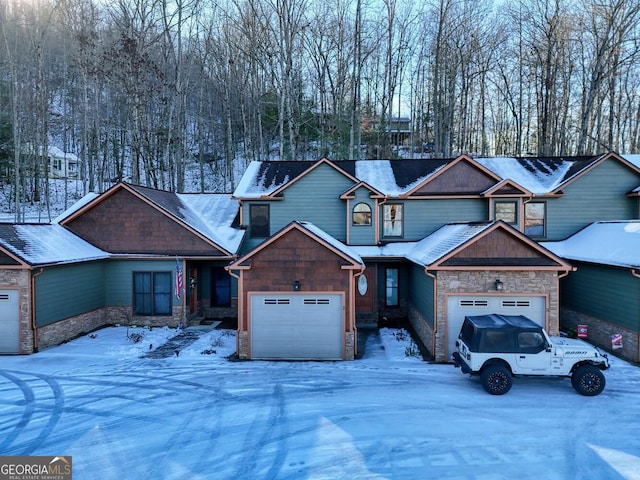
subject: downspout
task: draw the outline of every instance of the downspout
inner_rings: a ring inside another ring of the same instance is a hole
[[[243,315],[244,307],[242,287],[241,282],[240,275],[234,274],[230,268],[225,267],[230,276],[234,277],[238,282],[238,293],[239,291],[238,298],[238,330],[240,331],[241,324],[240,323],[240,319],[243,319]],[[240,335],[236,335],[236,351],[239,356],[239,347]]]
[[[433,279],[434,288],[433,289],[433,313],[432,311],[434,325],[433,330],[432,346],[432,350],[434,358],[436,357],[436,345],[437,323],[437,276],[429,272],[427,266],[424,266],[424,274]]]
[[[640,270],[633,268],[631,269],[631,273],[634,277],[639,278],[640,278]]]
[[[374,244],[378,245],[380,241],[380,229],[379,225],[380,221],[380,207],[384,205],[387,201],[388,199],[385,197],[381,202],[376,199],[375,230]]]
[[[38,332],[36,322],[36,317],[35,310],[36,312],[35,289],[35,278],[43,273],[44,269],[43,267],[40,267],[38,272],[32,273],[30,281],[30,294],[29,294],[31,306],[31,325],[33,333],[33,349],[34,353],[37,353],[39,349],[38,346]]]
[[[347,212],[346,219],[346,245],[350,244],[350,237],[353,214],[350,210],[350,199],[346,198],[346,214]]]
[[[571,269],[558,274],[557,283],[557,315],[558,329],[560,326],[560,303],[561,305],[560,298],[560,280],[565,277],[571,272],[576,270],[576,266]],[[547,315],[545,322],[545,328],[549,328],[549,320]]]

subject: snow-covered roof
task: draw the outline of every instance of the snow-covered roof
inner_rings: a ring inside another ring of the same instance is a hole
[[[245,232],[244,230],[232,227],[239,210],[239,202],[232,198],[231,194],[207,193],[189,193],[181,194],[135,185],[128,186],[177,219],[183,222],[225,250],[230,253],[236,253],[240,245]]]
[[[356,249],[341,242],[318,227],[311,223],[303,221],[298,221],[297,223],[317,237],[319,238],[356,262],[364,266],[364,262]]]
[[[99,196],[99,193],[90,192],[85,195],[72,205],[54,219],[52,223],[58,223],[75,212],[79,210],[86,205]]]
[[[391,243],[381,246],[351,246],[355,251],[364,258],[404,258],[422,266],[429,266],[469,240],[473,238],[492,226],[494,222],[484,222],[482,223],[454,223],[445,225],[430,235],[417,242],[399,242]]]
[[[208,194],[176,194],[183,204],[179,209],[182,220],[226,250],[232,253],[236,253],[240,247],[245,231],[232,226],[239,210],[239,203],[229,194]]]
[[[639,168],[640,168],[640,154],[623,154],[622,157]]]
[[[512,180],[533,193],[538,195],[547,193],[552,191],[562,183],[570,169],[574,166],[574,161],[570,160],[559,159],[553,162],[549,161],[544,162],[539,159],[519,159],[508,157],[496,157],[494,158],[476,158],[476,161],[502,178]]]
[[[31,266],[72,263],[109,258],[109,254],[97,248],[74,234],[59,224],[15,224],[1,223],[0,228],[0,246],[18,257]]]
[[[422,266],[428,266],[440,259],[455,249],[484,231],[494,224],[492,222],[484,223],[455,223],[445,225],[427,237],[417,243],[408,253],[406,258]]]
[[[640,220],[629,220],[627,221],[605,221],[592,223],[572,236],[565,240],[556,242],[543,242],[540,244],[558,256],[569,260],[631,268],[640,268]]]
[[[599,156],[576,156],[572,157],[509,157],[475,158],[476,162],[501,178],[511,180],[532,193],[539,195],[551,193],[582,172],[588,167],[603,157]],[[407,193],[456,159],[404,159],[402,160],[376,160],[336,161],[330,162],[348,174],[374,188],[385,196],[398,197]],[[289,162],[274,161],[262,162],[255,161],[250,163],[234,193],[235,198],[254,199],[267,196],[281,188],[318,162],[311,161]],[[624,157],[635,165],[640,166],[640,157],[628,156]]]

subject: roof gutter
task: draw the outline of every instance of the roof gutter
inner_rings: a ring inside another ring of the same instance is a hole
[[[36,308],[35,281],[36,277],[40,275],[44,272],[44,268],[40,267],[38,271],[34,273],[32,273],[30,281],[30,308],[31,324],[33,335],[33,350],[36,354],[39,350],[38,331],[36,323],[36,314],[35,312]]]

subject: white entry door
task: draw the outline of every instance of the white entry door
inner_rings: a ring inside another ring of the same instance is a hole
[[[307,294],[292,293],[288,294],[250,294],[250,317],[251,359],[319,359],[330,360],[343,359],[343,322],[342,295],[333,293],[327,294],[317,293]]]
[[[544,327],[546,316],[546,296],[462,296],[456,295],[448,297],[447,310],[447,358],[450,358],[455,349],[455,343],[461,328],[465,316],[481,315],[493,313],[508,315],[523,315]]]
[[[0,290],[0,354],[15,354],[19,353],[19,298],[17,290]]]

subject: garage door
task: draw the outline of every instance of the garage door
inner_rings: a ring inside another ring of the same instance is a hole
[[[320,359],[331,360],[342,359],[343,351],[343,341],[342,294],[254,294],[250,296],[251,336],[251,358],[258,359]]]
[[[0,290],[0,353],[5,354],[15,354],[19,353],[19,343],[18,290]]]
[[[511,315],[523,315],[545,327],[546,297],[540,296],[507,296],[503,297],[495,296],[486,297],[480,296],[451,296],[448,298],[447,319],[448,327],[447,331],[448,339],[447,344],[448,350],[447,354],[448,359],[455,350],[455,341],[460,331],[465,316],[472,315],[480,315],[492,313]]]

